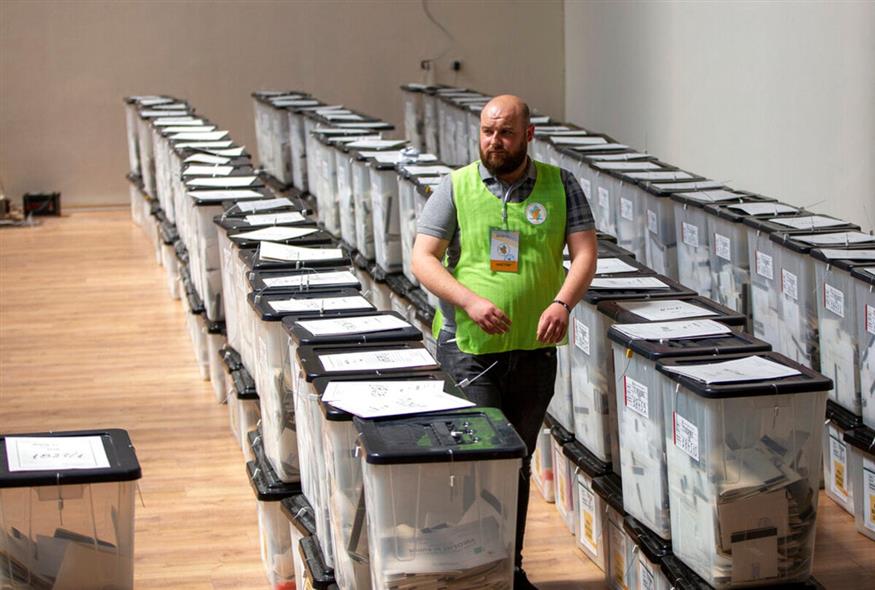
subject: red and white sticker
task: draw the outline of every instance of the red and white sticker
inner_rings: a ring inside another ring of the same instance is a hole
[[[648,390],[647,386],[627,376],[624,376],[624,402],[626,407],[644,417],[649,419],[648,394]]]
[[[774,277],[773,270],[773,257],[767,254],[758,251],[755,253],[756,265],[756,270],[757,274],[772,281]]]
[[[677,412],[673,412],[673,441],[675,446],[698,462],[699,460],[699,446],[698,429],[696,425],[681,416]]]
[[[823,295],[825,308],[829,311],[840,317],[844,318],[844,295],[842,291],[828,284],[824,283],[824,290]]]

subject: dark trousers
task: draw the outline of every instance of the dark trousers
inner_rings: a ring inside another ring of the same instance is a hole
[[[499,408],[514,427],[526,445],[527,453],[520,471],[518,497],[515,558],[515,565],[520,568],[530,489],[531,459],[547,408],[554,391],[556,371],[556,349],[551,347],[532,351],[515,351],[478,355],[471,355],[460,351],[454,341],[455,336],[445,331],[441,331],[438,338],[437,357],[443,368],[457,383],[465,379],[473,379],[493,364],[498,363],[464,389],[469,400],[480,406]]]

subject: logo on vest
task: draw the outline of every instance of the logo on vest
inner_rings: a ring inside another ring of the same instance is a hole
[[[526,207],[526,217],[529,222],[534,225],[539,225],[545,222],[547,217],[547,211],[545,206],[539,203],[532,203]]]

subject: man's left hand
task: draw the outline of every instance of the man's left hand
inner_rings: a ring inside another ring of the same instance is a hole
[[[553,303],[546,308],[540,317],[537,332],[537,339],[541,342],[547,344],[555,344],[561,341],[564,337],[568,326],[569,314],[567,310],[561,305]]]

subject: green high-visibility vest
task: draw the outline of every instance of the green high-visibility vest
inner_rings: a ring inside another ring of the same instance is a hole
[[[511,328],[503,335],[487,335],[460,307],[455,311],[456,343],[461,351],[471,354],[481,354],[519,350],[531,350],[555,345],[538,342],[536,332],[540,316],[556,296],[564,281],[563,254],[566,224],[566,197],[559,168],[536,161],[537,177],[533,190],[526,200],[518,203],[507,202],[507,222],[503,221],[504,202],[488,191],[479,174],[479,161],[451,173],[460,242],[460,258],[452,274],[462,284],[475,293],[491,301],[511,319]],[[491,271],[490,256],[491,232],[493,228],[519,232],[519,264],[517,272]],[[436,335],[440,329],[443,319],[438,311],[433,328]]]

